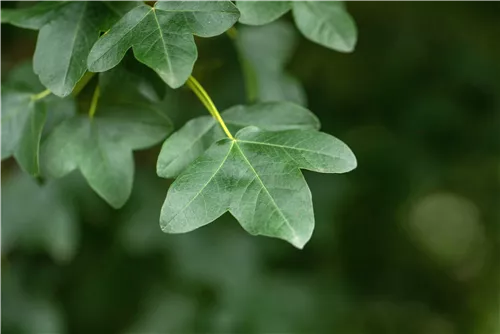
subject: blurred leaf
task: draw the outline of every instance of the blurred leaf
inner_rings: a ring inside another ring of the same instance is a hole
[[[163,206],[160,219],[162,230],[168,233],[181,233],[190,231],[210,223],[227,211],[231,212],[245,229],[251,234],[275,237],[286,240],[301,249],[311,236],[314,226],[314,218],[311,195],[299,168],[326,173],[341,173],[351,171],[356,165],[356,159],[348,147],[341,141],[329,135],[312,130],[292,130],[277,132],[264,132],[252,126],[239,131],[234,140],[224,139],[215,143],[183,173],[175,181],[170,188]]]
[[[53,177],[62,177],[75,169],[79,168],[91,187],[114,208],[119,208],[125,203],[129,196],[132,188],[134,165],[132,151],[147,148],[158,142],[171,131],[171,123],[167,118],[160,116],[154,108],[142,108],[142,114],[138,114],[136,108],[114,108],[110,106],[101,106],[98,111],[99,116],[92,120],[85,116],[78,116],[63,122],[52,132],[42,147],[42,166],[44,172]]]
[[[137,5],[137,2],[76,2],[67,1],[63,2],[42,2],[29,7],[17,9],[2,9],[2,23],[8,23],[25,28],[40,30],[36,47],[33,64],[35,73],[39,75],[41,82],[56,95],[63,97],[69,95],[77,83],[82,77],[87,69],[85,61],[92,46],[99,36],[100,32],[108,29],[124,13]]]
[[[63,314],[55,302],[46,296],[33,295],[27,292],[24,286],[21,285],[21,276],[18,272],[13,270],[15,268],[9,268],[9,270],[2,270],[2,303],[3,307],[2,316],[2,332],[13,333],[33,334],[48,333],[64,333],[64,321]]]
[[[24,159],[31,155],[36,163],[38,159],[38,149],[41,133],[41,129],[45,120],[45,108],[35,107],[36,103],[32,99],[33,94],[3,87],[2,92],[2,159],[5,159],[15,153],[21,152],[21,163],[28,163],[22,166],[31,174],[38,175],[39,168],[37,163],[33,164],[28,162]]]
[[[95,118],[90,118],[86,116],[76,116],[63,122],[54,129],[42,146],[42,171],[51,177],[61,177],[79,168],[91,187],[114,208],[119,208],[124,204],[130,195],[132,189],[134,166],[132,151],[147,148],[157,143],[172,131],[172,125],[164,110],[160,110],[158,104],[149,100],[138,92],[135,96],[134,101],[114,101],[113,94],[106,98],[106,88],[121,85],[126,91],[127,85],[134,86],[134,82],[129,81],[123,84],[117,81],[110,85],[104,84],[103,91],[103,98],[99,101]],[[115,74],[119,69],[101,75],[105,84],[109,82],[106,76],[120,79],[124,77]]]
[[[251,25],[264,25],[269,23],[277,19],[283,15],[291,9],[291,5],[289,1],[237,1],[236,4],[239,10],[241,15],[239,19],[240,23]]]
[[[62,99],[51,96],[36,100],[36,94],[40,93],[39,89],[43,88],[27,63],[16,68],[3,85],[1,94],[2,104],[2,116],[1,120],[2,134],[2,160],[13,155],[23,170],[34,176],[40,176],[39,159],[39,146],[47,119],[49,123],[49,127],[71,115],[75,112],[74,103],[71,99]]]
[[[300,82],[296,79],[285,73],[285,67],[290,59],[295,49],[296,43],[295,33],[292,26],[284,22],[279,21],[260,27],[241,27],[238,32],[237,39],[237,45],[244,62],[248,69],[244,68],[245,72],[247,89],[252,96],[249,98],[255,98],[260,101],[277,101],[281,100],[294,102],[302,105],[306,105],[306,96],[303,88]],[[255,94],[252,90],[256,90]]]
[[[50,182],[43,186],[39,186],[25,174],[18,173],[8,179],[3,185],[2,208],[2,251],[7,253],[17,248],[40,248],[48,252],[56,261],[65,262],[71,260],[78,246],[79,234],[74,206],[70,198],[66,194],[60,183],[56,182]],[[25,206],[29,206],[29,210],[25,210]]]
[[[158,157],[157,168],[158,176],[166,178],[175,178],[208,148],[214,142],[225,137],[223,132],[215,120],[209,116],[203,116],[189,121],[185,125],[166,140]],[[272,131],[278,131],[294,129],[319,129],[320,125],[318,120],[309,110],[287,102],[273,103],[262,103],[249,106],[237,105],[223,112],[222,116],[230,130],[235,132],[247,126],[256,126],[263,130]]]
[[[343,3],[338,1],[293,1],[292,4],[294,20],[298,28],[304,36],[314,42],[337,51],[346,52],[353,52],[357,38],[357,30],[353,20],[346,10]]]
[[[188,331],[194,321],[194,317],[196,310],[196,306],[192,299],[175,293],[154,290],[147,298],[147,302],[143,303],[143,310],[139,316],[139,318],[129,329],[124,332],[127,334],[156,333],[182,333]]]
[[[55,17],[60,9],[66,4],[64,1],[45,1],[34,4],[33,6],[18,9],[6,9],[2,8],[1,15],[1,23],[8,23],[23,28],[38,30],[39,29]]]
[[[241,13],[240,23],[251,25],[262,25],[267,24],[277,19],[292,9],[294,19],[297,27],[305,37],[314,42],[331,49],[343,52],[349,52],[353,51],[357,38],[357,31],[354,21],[345,9],[344,3],[340,1],[237,1],[236,4]]]

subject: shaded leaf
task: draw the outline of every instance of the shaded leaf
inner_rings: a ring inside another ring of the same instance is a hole
[[[197,50],[194,41],[193,34],[202,37],[210,37],[218,35],[230,28],[237,20],[239,16],[238,9],[229,1],[157,1],[154,7],[143,5],[136,8],[129,12],[95,43],[88,57],[88,69],[94,72],[102,72],[111,69],[120,62],[129,48],[133,48],[135,57],[140,61],[155,70],[158,74],[169,86],[176,88],[184,84],[191,73],[194,63],[197,58]]]
[[[79,168],[91,187],[113,207],[118,208],[122,206],[129,197],[132,187],[134,168],[132,151],[149,147],[155,144],[167,135],[171,128],[170,122],[159,118],[156,122],[152,119],[143,120],[133,116],[139,111],[134,108],[133,110],[120,110],[112,115],[97,117],[93,121],[83,116],[73,118],[64,122],[54,130],[42,147],[43,164],[44,170],[49,176],[58,177],[64,176],[75,169]],[[97,112],[101,114],[108,112],[103,108]],[[139,113],[151,112],[150,110],[142,109]]]
[[[134,166],[132,151],[147,148],[162,140],[172,129],[172,125],[169,119],[161,109],[154,103],[145,98],[136,97],[133,101],[117,101],[113,99],[106,99],[106,85],[102,91],[103,97],[99,102],[95,117],[91,119],[82,115],[74,117],[63,122],[52,132],[42,146],[42,164],[44,172],[53,177],[62,177],[74,170],[79,169],[91,187],[114,208],[119,208],[125,203],[131,192],[133,180]],[[127,80],[122,86],[134,85],[133,81]],[[114,76],[114,70],[101,76]],[[119,86],[119,81],[114,83]]]
[[[40,248],[47,252],[56,260],[60,262],[66,262],[72,259],[77,249],[79,232],[76,217],[75,207],[59,183],[49,182],[43,186],[39,186],[34,180],[22,173],[18,173],[7,179],[3,186],[2,207],[2,251],[7,253],[16,249],[36,249]],[[29,210],[22,210],[21,205],[29,208]]]
[[[239,22],[250,25],[265,25],[277,19],[287,12],[292,9],[294,19],[298,28],[305,37],[314,42],[335,50],[343,52],[349,52],[353,51],[357,38],[357,30],[353,20],[346,10],[343,2],[339,1],[239,1],[236,3],[241,15]]]
[[[127,11],[139,4],[135,2],[107,2],[103,1],[89,2],[58,2],[39,2],[32,6],[16,9],[2,9],[2,23],[10,23],[19,27],[40,30],[34,57],[34,70],[39,75],[41,82],[55,94],[59,96],[67,96],[86,71],[86,59],[92,45],[98,38],[100,32],[106,30]]]
[[[34,176],[39,176],[39,145],[46,116],[45,105],[41,102],[35,102],[32,98],[32,94],[28,92],[16,90],[4,86],[2,89],[2,116],[1,121],[2,129],[2,160],[14,155],[23,170]]]
[[[2,160],[13,155],[23,170],[34,176],[40,176],[39,159],[39,147],[42,137],[52,126],[75,113],[75,107],[73,99],[63,99],[53,96],[49,96],[39,100],[32,99],[43,87],[32,71],[30,64],[26,63],[19,66],[14,69],[3,86],[1,94],[2,106],[1,126],[2,132]],[[45,129],[46,120],[49,124],[49,128]]]
[[[269,23],[277,19],[283,15],[291,9],[290,1],[237,1],[236,4],[239,10],[241,15],[239,19],[240,23],[251,25],[264,25]]]
[[[343,3],[338,1],[294,1],[292,4],[294,20],[298,28],[305,37],[314,42],[337,51],[346,52],[350,52],[354,50],[357,38],[357,30],[354,21],[346,10]]]
[[[18,27],[37,30],[54,18],[58,14],[58,10],[67,3],[63,1],[44,1],[36,3],[32,6],[16,9],[1,9],[1,23],[8,23]]]
[[[240,28],[237,36],[237,45],[241,55],[248,64],[246,69],[252,73],[245,73],[245,77],[247,89],[256,90],[253,97],[260,101],[276,101],[283,100],[290,101],[305,105],[306,101],[306,96],[303,88],[299,81],[285,72],[285,67],[290,59],[296,47],[296,37],[292,26],[285,22],[278,21],[261,27],[244,27]]]
[[[214,144],[182,174],[175,181],[170,188],[161,212],[160,223],[163,231],[169,233],[181,233],[191,231],[207,224],[229,211],[250,234],[262,235],[284,239],[298,248],[302,248],[311,236],[314,226],[314,217],[312,205],[311,194],[300,169],[326,173],[345,173],[356,167],[356,160],[350,149],[341,141],[329,135],[313,130],[292,130],[277,132],[266,132],[253,127],[248,127],[237,133],[235,140],[223,139]]]
[[[191,120],[166,140],[159,155],[157,165],[157,173],[160,177],[171,178],[177,177],[185,168],[197,158],[216,141],[225,137],[224,133],[214,119],[208,115]],[[308,110],[288,102],[263,103],[250,106],[236,106],[224,111],[222,115],[230,130],[235,132],[247,126],[254,125],[264,130],[273,131],[296,129],[319,129],[320,124],[316,117]]]

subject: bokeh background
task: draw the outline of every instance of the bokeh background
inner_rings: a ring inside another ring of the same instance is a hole
[[[230,215],[186,235],[164,235],[159,228],[159,211],[171,180],[159,179],[154,172],[159,146],[136,154],[136,174],[133,195],[123,209],[115,211],[94,194],[78,173],[39,184],[20,171],[13,160],[2,161],[2,298],[2,333],[198,333],[487,334],[500,334],[500,2],[478,2],[349,2],[347,6],[358,26],[359,40],[354,54],[340,54],[307,41],[296,32],[288,15],[278,23],[291,42],[285,70],[294,82],[284,95],[307,105],[321,120],[323,130],[344,140],[358,157],[358,169],[343,175],[305,173],[313,195],[317,226],[311,240],[302,251],[276,239],[248,236]],[[226,34],[214,39],[197,39],[200,55],[194,72],[221,109],[246,102],[245,85],[234,42]],[[2,79],[18,65],[31,60],[37,32],[2,25]],[[166,91],[172,118],[179,127],[189,118],[207,113],[188,90]],[[272,35],[261,29],[236,26],[240,40],[249,37],[253,51],[272,59]],[[90,88],[79,95],[83,105],[91,93]],[[20,6],[14,2],[1,2],[2,7]],[[264,85],[277,78],[263,79]]]

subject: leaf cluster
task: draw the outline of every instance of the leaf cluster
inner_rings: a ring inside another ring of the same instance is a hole
[[[2,159],[14,156],[23,170],[40,179],[63,177],[78,169],[93,190],[114,208],[122,208],[131,194],[134,176],[133,151],[149,148],[165,140],[158,157],[157,175],[166,178],[176,178],[168,192],[160,214],[161,230],[170,233],[187,232],[209,223],[229,211],[249,233],[281,238],[301,249],[310,238],[315,224],[311,195],[300,168],[323,173],[345,173],[356,167],[356,160],[350,149],[339,139],[321,132],[318,119],[304,107],[307,99],[299,81],[285,72],[286,65],[295,46],[294,29],[284,22],[272,22],[291,10],[298,30],[310,40],[337,51],[349,52],[354,49],[357,28],[341,2],[260,2],[202,1],[158,1],[152,6],[140,2],[71,1],[67,2],[42,2],[24,8],[2,10],[2,21],[23,28],[39,30],[32,68],[25,66],[13,72],[2,88]],[[220,113],[206,91],[191,75],[198,55],[195,37],[210,38],[227,32],[233,40],[242,65],[250,105],[238,105]],[[212,115],[190,120],[176,132],[168,114],[172,107],[168,96],[173,90],[185,85],[191,89]],[[140,71],[132,70],[124,59],[130,49],[136,61],[150,68],[166,85],[158,91],[143,67]],[[81,90],[92,91],[90,101],[82,103]],[[238,22],[248,25],[265,25],[257,28],[243,27],[237,31],[233,26]]]

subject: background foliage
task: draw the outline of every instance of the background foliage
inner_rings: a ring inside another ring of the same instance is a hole
[[[354,54],[340,54],[305,40],[297,30],[282,29],[294,20],[290,12],[277,25],[243,29],[239,32],[252,43],[269,43],[265,29],[273,29],[287,36],[293,56],[273,64],[261,64],[258,81],[285,82],[294,88],[286,89],[287,98],[304,103],[322,120],[323,131],[334,134],[349,144],[358,157],[358,168],[352,173],[337,176],[304,172],[313,194],[317,230],[303,252],[275,239],[255,238],[247,235],[229,214],[211,225],[185,235],[164,235],[158,227],[158,212],[170,182],[154,175],[159,147],[135,153],[136,172],[132,196],[122,210],[114,210],[91,191],[78,172],[40,187],[11,160],[2,162],[2,329],[5,333],[69,332],[74,333],[196,333],[328,332],[351,333],[499,333],[499,283],[500,119],[500,6],[496,3],[351,3],[347,5],[358,26],[359,40]],[[194,73],[209,91],[221,111],[246,99],[238,55],[258,48],[236,48],[227,34],[216,38],[196,40],[199,56]],[[33,55],[36,33],[2,25],[2,76]],[[193,117],[207,113],[190,92],[183,89],[170,96],[178,107],[169,112],[177,128]],[[90,100],[93,89],[84,89],[81,95]],[[256,64],[263,58],[255,57],[250,59]],[[2,2],[2,7],[16,4]],[[254,94],[265,94],[270,88]]]

